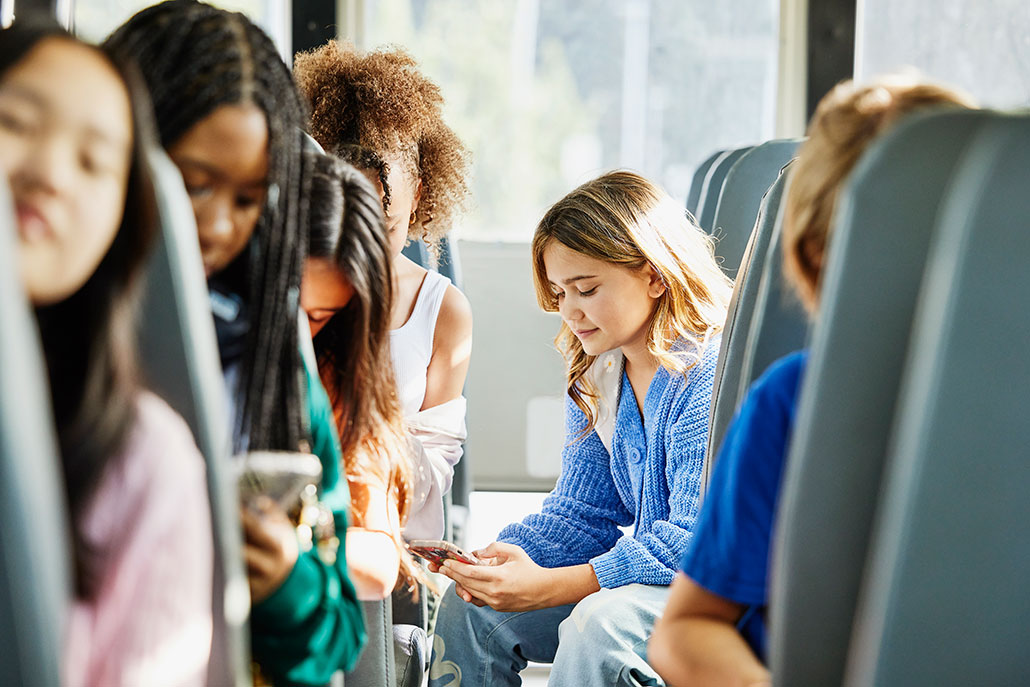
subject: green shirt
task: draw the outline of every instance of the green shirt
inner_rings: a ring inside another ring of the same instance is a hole
[[[253,653],[268,676],[277,684],[325,685],[337,670],[348,670],[354,665],[366,640],[362,610],[354,588],[347,574],[345,542],[350,496],[346,480],[341,475],[342,457],[330,403],[318,376],[313,356],[302,354],[307,385],[312,452],[320,458],[323,470],[320,499],[333,512],[336,531],[340,546],[335,565],[329,566],[320,559],[315,549],[301,553],[294,568],[279,589],[253,608],[251,622]]]

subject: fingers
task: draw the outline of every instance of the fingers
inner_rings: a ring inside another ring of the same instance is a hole
[[[244,560],[248,575],[248,577],[266,577],[271,573],[272,565],[269,556],[260,549],[249,545],[244,545]]]
[[[494,542],[484,548],[474,552],[481,561],[488,566],[495,566],[500,565],[514,559],[524,558],[528,557],[520,546],[498,542]]]
[[[277,502],[265,496],[259,496],[255,503],[255,506],[265,520],[285,523],[289,523],[289,518],[285,511],[281,508]]]
[[[476,552],[477,556],[492,557],[517,555],[523,553],[522,549],[516,545],[498,542],[493,542],[479,552]]]
[[[480,566],[472,565],[449,559],[442,564],[442,572],[457,581],[462,581],[473,580],[485,582],[497,579],[497,572],[489,566]]]
[[[456,594],[465,602],[481,607],[486,605],[485,601],[473,595],[461,585],[456,582],[454,586]]]
[[[289,548],[286,538],[293,536],[293,526],[284,515],[280,518],[281,510],[275,505],[274,510],[258,512],[244,507],[241,513],[245,542],[250,545],[269,551],[282,551]]]

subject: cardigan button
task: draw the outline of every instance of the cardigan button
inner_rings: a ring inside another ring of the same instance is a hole
[[[634,447],[629,450],[629,458],[631,462],[636,463],[640,462],[643,456],[642,452],[638,448]]]

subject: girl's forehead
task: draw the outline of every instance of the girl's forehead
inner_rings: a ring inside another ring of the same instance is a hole
[[[575,276],[592,275],[598,275],[616,269],[616,265],[574,250],[555,240],[551,240],[543,250],[543,260],[549,277],[553,282],[555,277],[568,278],[569,274],[576,272]]]

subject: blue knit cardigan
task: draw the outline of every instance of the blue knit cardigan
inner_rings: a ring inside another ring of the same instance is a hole
[[[643,426],[635,403],[618,403],[611,456],[594,430],[577,442],[587,419],[568,395],[566,399],[566,445],[563,451],[561,475],[541,511],[503,529],[497,540],[521,546],[538,565],[551,568],[590,563],[602,588],[612,588],[634,583],[666,586],[673,580],[681,555],[688,546],[700,507],[700,487],[707,443],[709,407],[719,347],[719,336],[709,337],[700,362],[683,375],[659,367],[645,400]],[[629,463],[641,448],[644,455],[639,496],[633,489]],[[634,524],[633,535],[624,535],[619,528]]]

